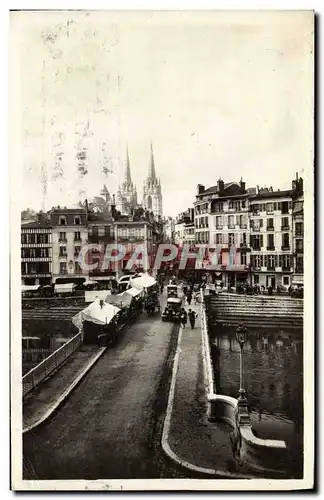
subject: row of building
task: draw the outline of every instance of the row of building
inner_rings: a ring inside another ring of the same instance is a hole
[[[168,221],[170,237],[179,247],[186,243],[192,245],[205,243],[219,248],[218,264],[215,270],[215,277],[226,285],[235,286],[242,282],[268,287],[282,286],[288,289],[292,282],[303,282],[304,245],[303,188],[303,180],[297,173],[290,189],[282,191],[271,188],[247,188],[243,181],[226,183],[220,179],[215,186],[206,189],[204,185],[198,185],[194,206],[178,216],[176,222]],[[231,247],[236,249],[234,264],[229,258]],[[208,265],[208,259],[204,265]]]

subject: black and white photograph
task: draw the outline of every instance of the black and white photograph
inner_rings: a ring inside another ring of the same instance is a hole
[[[9,73],[10,142],[11,434],[11,488],[16,491],[63,490],[187,491],[202,490],[287,490],[312,489],[314,482],[314,245],[314,12],[310,10],[204,10],[163,11],[153,10],[19,10],[10,12]]]

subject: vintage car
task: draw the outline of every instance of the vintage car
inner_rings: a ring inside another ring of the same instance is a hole
[[[178,286],[173,284],[169,284],[168,286],[167,284],[167,297],[178,297]]]
[[[171,297],[167,299],[167,303],[161,315],[162,321],[173,321],[177,322],[180,321],[181,311],[182,300],[179,298],[175,297]]]

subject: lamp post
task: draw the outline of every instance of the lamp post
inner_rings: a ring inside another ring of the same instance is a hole
[[[240,324],[236,331],[236,339],[240,346],[240,383],[238,403],[238,416],[240,425],[245,424],[250,424],[250,419],[248,411],[247,403],[246,392],[244,388],[243,363],[243,348],[247,338],[247,330],[246,325]]]

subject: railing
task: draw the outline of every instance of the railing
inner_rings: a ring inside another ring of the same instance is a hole
[[[23,397],[26,395],[34,388],[58,368],[80,345],[82,341],[81,336],[80,332],[45,359],[34,368],[27,373],[22,379],[23,385]]]

